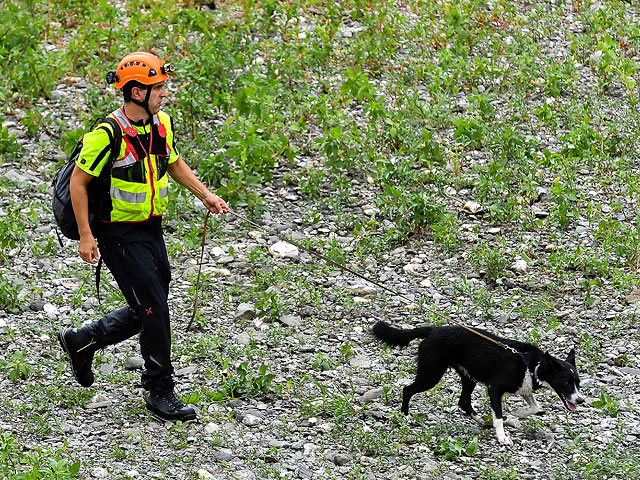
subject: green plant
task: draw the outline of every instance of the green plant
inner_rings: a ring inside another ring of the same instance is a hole
[[[312,394],[308,397],[301,398],[302,403],[301,408],[301,414],[305,416],[323,416],[340,420],[352,417],[358,412],[355,407],[356,403],[354,398],[355,392],[353,388],[346,390],[329,385],[325,385],[316,381],[312,383],[319,392],[318,394]]]
[[[503,275],[504,275],[508,260],[502,249],[498,248],[494,248],[484,243],[479,244],[475,244],[468,258],[470,262],[480,274],[494,280]]]
[[[434,449],[434,453],[446,460],[450,460],[458,458],[462,456],[473,456],[476,454],[478,447],[478,437],[474,437],[467,442],[462,438],[453,439],[451,436],[446,439],[442,439]]]
[[[566,185],[559,181],[555,181],[550,190],[550,200],[554,202],[554,204],[550,213],[550,220],[556,221],[563,229],[567,228],[570,223],[579,216],[579,211],[576,205],[577,200],[578,200],[576,191],[571,187]]]
[[[4,309],[14,310],[21,307],[21,303],[19,299],[19,293],[23,285],[15,284],[0,271],[0,307]]]
[[[25,379],[33,372],[33,368],[27,363],[24,351],[15,351],[11,353],[9,360],[2,361],[0,364],[1,368],[7,372],[10,379],[15,382],[19,379]]]
[[[358,66],[353,69],[348,67],[345,73],[345,79],[340,88],[341,95],[349,94],[354,99],[359,102],[371,101],[375,97],[376,93],[375,87],[373,85],[369,80],[367,75],[363,73],[360,66]]]
[[[613,416],[617,416],[620,407],[619,400],[611,396],[604,392],[601,392],[599,399],[592,402],[592,406],[602,411],[602,413]]]
[[[235,372],[228,370],[229,366],[229,359],[226,359],[222,369],[227,371],[220,384],[217,391],[210,396],[211,400],[218,401],[230,398],[235,398],[255,396],[268,393],[273,390],[277,393],[281,393],[281,386],[272,387],[271,385],[276,374],[268,373],[268,365],[261,365],[256,372],[252,371],[249,367],[248,362],[242,362],[235,368]]]
[[[281,299],[281,297],[274,291],[268,291],[270,292],[265,292],[255,301],[255,306],[260,316],[265,317],[272,320],[276,320],[289,311],[289,304]]]
[[[478,149],[482,147],[486,128],[482,120],[471,117],[463,117],[454,120],[453,123],[456,128],[454,132],[453,136],[463,147],[467,147],[473,149]]]
[[[331,357],[321,353],[316,355],[312,367],[315,370],[326,371],[333,370],[337,367],[337,362],[331,358]]]
[[[16,440],[12,434],[1,433],[0,438],[0,477],[15,480],[35,480],[39,479],[56,480],[63,480],[77,478],[81,465],[81,461],[71,462],[63,456],[63,450],[55,451],[38,448],[32,451],[26,451]]]
[[[0,117],[0,166],[4,157],[11,158],[16,158],[20,153],[22,149],[18,143],[15,135],[10,135],[7,127],[1,125],[2,117]]]

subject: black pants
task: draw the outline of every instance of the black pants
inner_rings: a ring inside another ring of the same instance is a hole
[[[100,243],[100,254],[115,279],[127,302],[128,306],[110,313],[86,327],[87,331],[96,341],[98,346],[103,346],[118,343],[139,333],[140,337],[141,354],[145,362],[145,369],[142,374],[142,386],[146,389],[150,389],[157,379],[173,374],[173,369],[170,358],[171,352],[171,335],[168,302],[169,285],[171,276],[167,253],[163,238],[159,236],[159,240],[127,243]]]

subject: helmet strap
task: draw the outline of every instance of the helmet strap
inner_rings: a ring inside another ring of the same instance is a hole
[[[131,101],[136,104],[140,106],[144,109],[148,116],[148,120],[151,121],[152,115],[150,111],[149,105],[149,101],[152,87],[152,85],[149,85],[147,89],[145,99],[141,101],[131,98]]]

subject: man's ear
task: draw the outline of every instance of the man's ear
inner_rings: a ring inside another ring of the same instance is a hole
[[[132,90],[131,95],[133,99],[140,101],[144,101],[146,97],[146,88],[137,87],[133,87]]]

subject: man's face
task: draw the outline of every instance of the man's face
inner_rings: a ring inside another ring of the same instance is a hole
[[[151,93],[149,99],[149,108],[150,112],[154,115],[159,112],[162,106],[163,99],[168,95],[167,91],[165,87],[165,82],[161,82],[152,85],[148,88],[151,88]]]
[[[159,112],[162,106],[163,99],[168,96],[165,85],[165,82],[159,82],[148,87],[144,89],[134,89],[133,96],[142,102],[145,99],[147,94],[147,89],[151,89],[148,103],[149,109],[152,115],[154,115]]]

